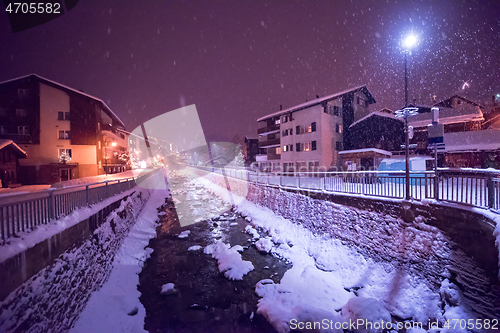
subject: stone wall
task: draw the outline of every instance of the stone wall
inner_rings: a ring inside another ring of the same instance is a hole
[[[12,292],[0,303],[0,332],[59,332],[68,330],[86,304],[92,292],[100,288],[107,278],[111,270],[114,257],[122,242],[135,222],[135,218],[142,208],[149,195],[149,191],[137,188],[133,193],[119,200],[87,219],[31,248],[8,261],[1,264],[6,276],[2,276],[2,284],[5,278],[11,284],[31,273],[38,272]]]

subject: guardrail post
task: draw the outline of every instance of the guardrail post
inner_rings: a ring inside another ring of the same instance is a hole
[[[88,207],[90,205],[89,198],[89,185],[86,185],[86,201]]]
[[[493,208],[494,206],[494,199],[495,195],[494,190],[494,184],[493,179],[490,175],[487,179],[487,186],[488,196],[487,194],[488,202],[488,206],[489,208]]]
[[[439,200],[439,179],[438,174],[439,173],[435,172],[434,179],[434,198],[435,200]]]
[[[109,196],[108,189],[108,181],[105,182],[105,186],[106,198],[110,197]]]
[[[55,202],[53,194],[53,191],[50,191],[49,194],[48,203],[49,213],[49,220],[55,219]]]

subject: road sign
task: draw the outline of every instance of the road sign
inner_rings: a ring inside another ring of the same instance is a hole
[[[436,143],[437,149],[439,151],[444,151],[446,148],[445,144],[441,142],[437,142],[439,143]],[[427,148],[430,150],[434,150],[434,143],[431,143]]]
[[[444,141],[444,140],[442,136],[440,137],[429,137],[428,139],[428,143],[430,144],[439,143],[443,143]]]
[[[429,144],[436,143],[441,143],[443,142],[444,130],[444,124],[433,123],[429,125],[428,126],[428,142]]]
[[[444,151],[445,149],[445,143],[431,143],[430,145],[429,143],[428,149],[430,150],[434,150],[434,145],[436,144],[438,152],[439,151]]]

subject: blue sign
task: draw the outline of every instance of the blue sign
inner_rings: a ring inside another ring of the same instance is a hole
[[[428,139],[428,143],[431,144],[438,143],[442,143],[444,142],[443,137],[444,136],[439,136],[441,137],[429,137]]]

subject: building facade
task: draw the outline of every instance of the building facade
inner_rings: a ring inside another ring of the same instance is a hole
[[[346,130],[353,122],[369,114],[368,106],[376,101],[365,86],[361,86],[324,97],[320,97],[302,104],[262,117],[257,120],[262,126],[258,129],[259,139],[259,147],[267,150],[267,156],[266,161],[260,161],[260,167],[269,171],[311,171],[326,170],[339,164],[338,153],[344,149],[345,144],[349,139]]]
[[[0,139],[11,139],[27,153],[28,158],[20,160],[19,181],[24,184],[48,184],[80,177],[93,176],[110,172],[119,172],[124,170],[126,164],[118,162],[121,151],[127,151],[127,138],[123,123],[102,100],[37,75],[33,74],[0,83]]]

